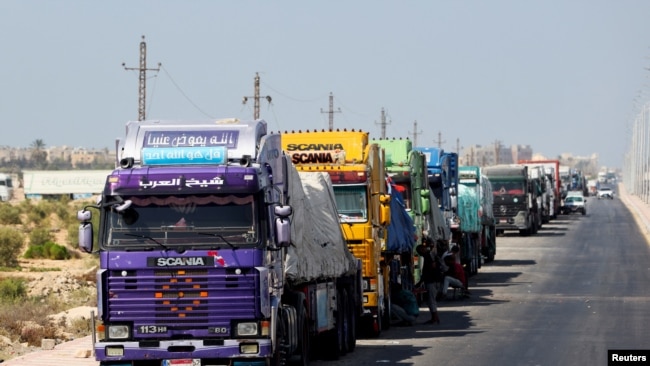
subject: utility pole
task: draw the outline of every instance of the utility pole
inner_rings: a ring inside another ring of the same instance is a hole
[[[339,107],[337,111],[334,111],[333,102],[333,96],[332,92],[330,92],[329,99],[329,110],[328,112],[324,112],[322,108],[321,109],[321,113],[325,113],[329,113],[329,130],[333,132],[333,116],[335,112],[336,112],[340,113],[341,111]]]
[[[439,130],[438,136],[438,140],[437,144],[440,149],[442,148],[442,144],[443,144],[447,141],[443,141],[441,136],[441,132]]]
[[[498,140],[496,140],[494,144],[495,156],[495,165],[498,165],[500,160],[500,156],[501,142]]]
[[[123,61],[122,65],[125,70],[139,70],[139,97],[138,120],[141,121],[145,120],[146,98],[146,71],[159,71],[162,63],[158,63],[158,68],[148,69],[146,65],[146,46],[145,37],[143,34],[140,44],[140,64],[138,68],[132,68],[126,67],[126,65]]]
[[[413,137],[412,142],[413,140],[413,147],[418,146],[417,143],[417,135],[422,134],[423,132],[421,129],[418,133],[417,128],[417,121],[414,121],[414,126]]]
[[[254,81],[254,96],[250,97],[244,96],[242,104],[246,104],[248,98],[254,98],[254,119],[256,120],[260,118],[260,98],[265,98],[269,104],[272,100],[271,96],[266,96],[260,97],[260,80],[259,73],[256,72],[256,75]]]
[[[381,111],[381,120],[380,124],[381,128],[381,139],[385,139],[386,137],[386,125],[387,125],[385,113],[384,108],[382,108]],[[390,122],[387,123],[390,124]]]

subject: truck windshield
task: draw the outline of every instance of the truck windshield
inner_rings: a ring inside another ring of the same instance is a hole
[[[498,195],[505,194],[520,195],[525,193],[524,184],[523,182],[497,182],[493,184],[493,190],[494,194]]]
[[[133,203],[125,210],[119,212],[114,208],[118,205],[105,205],[103,238],[102,242],[110,246],[150,246],[159,243],[165,245],[175,244],[188,245],[216,244],[223,245],[225,241],[234,245],[256,243],[258,234],[255,205],[252,195],[195,195],[179,196],[169,195],[120,197],[124,201],[129,200]],[[106,197],[108,203],[114,198]]]
[[[334,186],[335,198],[338,210],[340,221],[345,222],[363,222],[367,221],[367,207],[366,186],[361,185],[357,186]]]

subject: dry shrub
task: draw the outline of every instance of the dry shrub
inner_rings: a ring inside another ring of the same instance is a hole
[[[26,301],[19,304],[4,303],[0,305],[0,328],[5,329],[7,334],[19,335],[19,342],[26,342],[32,346],[40,346],[43,338],[54,338],[57,333],[57,328],[48,321],[49,308],[40,303],[31,301]]]
[[[85,336],[92,333],[92,325],[90,319],[80,318],[76,318],[71,320],[70,325],[66,328],[66,332],[67,332],[79,337]]]

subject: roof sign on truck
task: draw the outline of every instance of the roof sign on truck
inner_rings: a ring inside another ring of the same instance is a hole
[[[159,148],[168,147],[176,148],[179,147],[199,147],[224,146],[228,148],[237,148],[239,137],[239,131],[235,130],[213,131],[145,131],[142,148],[153,147]]]
[[[215,146],[211,147],[186,147],[164,148],[142,148],[142,165],[148,166],[159,165],[204,165],[208,164],[215,165],[224,164],[227,160],[227,149],[223,146]]]

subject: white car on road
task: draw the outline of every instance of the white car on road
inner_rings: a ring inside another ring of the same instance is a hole
[[[610,187],[599,187],[597,191],[597,197],[598,199],[605,198],[613,199],[615,194],[613,189]]]
[[[563,204],[560,209],[560,213],[562,214],[581,213],[582,215],[586,215],[586,204],[587,200],[582,193],[574,192],[570,192],[565,198]]]

